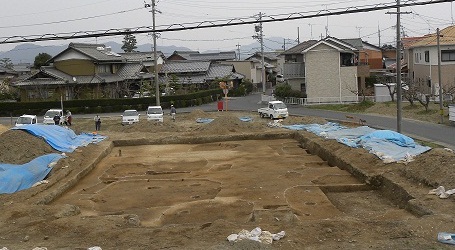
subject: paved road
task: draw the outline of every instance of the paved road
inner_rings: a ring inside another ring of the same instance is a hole
[[[401,133],[411,137],[417,139],[433,142],[438,144],[455,150],[455,126],[449,126],[406,119],[402,119],[402,129]],[[304,115],[321,117],[335,121],[347,121],[346,115],[355,117],[366,121],[366,125],[379,129],[386,129],[396,131],[397,127],[397,121],[396,117],[390,117],[386,116],[351,113],[312,109],[299,105],[288,105],[289,113],[293,115]],[[237,98],[231,98],[228,102],[228,110],[243,110],[256,112],[257,108],[264,106],[260,102],[260,93],[256,93],[245,97]],[[195,108],[201,109],[205,111],[212,111],[217,109],[216,103],[195,107],[180,109],[180,112],[188,112]]]
[[[402,133],[411,137],[417,139],[433,142],[455,150],[455,126],[449,126],[417,121],[406,119],[402,119]],[[396,117],[391,117],[375,115],[347,113],[343,112],[337,112],[325,110],[319,110],[307,108],[299,105],[290,105],[288,108],[291,115],[304,115],[321,117],[335,121],[346,121],[346,115],[354,116],[360,119],[366,120],[366,125],[379,129],[387,129],[396,131],[397,125]],[[264,106],[260,103],[261,93],[256,93],[243,97],[229,98],[227,106],[229,110],[252,111],[255,115],[258,108]],[[211,103],[200,106],[177,109],[177,113],[182,112],[190,112],[195,109],[200,109],[206,111],[217,111],[217,103]],[[0,117],[0,124],[9,125],[14,123],[15,118],[4,117]],[[92,118],[94,115],[83,115],[73,114],[75,121],[78,118]],[[99,114],[102,116],[118,116],[120,122],[120,113],[111,113],[107,114]],[[169,110],[164,110],[165,114],[169,114]]]

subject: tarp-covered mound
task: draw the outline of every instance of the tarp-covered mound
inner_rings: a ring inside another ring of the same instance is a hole
[[[53,153],[49,154],[41,155],[24,164],[14,164],[0,163],[0,193],[11,193],[32,187],[36,183],[42,181],[52,169],[52,168],[63,155]],[[72,152],[77,148],[81,146],[85,146],[91,143],[97,143],[106,138],[105,136],[90,134],[86,134],[76,135],[73,130],[55,125],[45,125],[34,124],[11,128],[13,130],[17,130],[26,131],[35,137],[43,138],[51,147],[60,152]],[[29,151],[28,147],[33,147],[37,143],[30,143],[30,145],[24,145],[24,151]]]
[[[85,134],[76,135],[73,130],[68,128],[55,125],[48,125],[32,124],[11,128],[16,129],[25,130],[34,135],[42,138],[53,148],[61,152],[73,152],[76,148],[81,146],[85,146],[91,143],[97,143],[101,141],[106,138],[105,136],[83,133]]]
[[[49,154],[38,157],[28,163],[22,165],[8,164],[0,164],[0,193],[13,193],[25,189],[32,187],[36,183],[43,180],[46,176],[52,169],[53,165],[60,159],[64,157],[62,154]]]
[[[411,138],[396,132],[388,130],[376,130],[367,126],[363,126],[355,128],[347,128],[336,123],[330,122],[323,125],[317,124],[282,125],[282,127],[293,130],[305,130],[329,139],[335,139],[339,142],[351,147],[362,147],[374,154],[386,163],[391,162],[407,162],[412,161],[413,157],[423,153],[431,149],[430,147],[419,145]]]

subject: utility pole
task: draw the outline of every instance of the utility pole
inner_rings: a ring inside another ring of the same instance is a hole
[[[378,42],[380,48],[381,46],[381,35],[379,25],[378,26]]]
[[[396,82],[397,92],[396,90],[397,96],[397,132],[401,134],[402,120],[402,94],[401,71],[401,36],[400,34],[401,22],[400,1],[401,0],[397,0],[397,12],[395,13],[388,12],[385,14],[396,14],[397,16],[396,27]],[[405,14],[409,14],[411,12],[402,12]]]
[[[264,54],[263,36],[263,29],[262,18],[262,14],[261,12],[259,13],[260,19],[260,35],[261,51],[262,73],[261,71],[262,78],[262,84],[263,92],[265,95],[266,89],[266,82],[265,75],[266,77],[265,71]]]
[[[401,21],[400,12],[400,0],[397,0],[397,21],[396,26],[397,24],[396,31],[397,36],[396,45],[396,70],[397,74],[396,78],[397,84],[397,117],[397,132],[401,134],[402,116],[402,100],[401,67],[401,44],[400,39],[401,41],[400,32]]]
[[[153,25],[153,30],[152,34],[153,38],[153,43],[154,63],[154,73],[155,89],[156,89],[155,93],[156,101],[156,105],[160,106],[160,97],[159,84],[158,75],[157,56],[156,36],[155,27],[156,27],[155,22],[155,17],[156,9],[155,0],[152,0],[152,5],[146,3],[145,6],[146,8],[151,7],[152,7],[151,13],[152,11]]]
[[[284,37],[283,42],[283,50],[286,51],[286,40]]]
[[[299,27],[297,27],[297,44],[300,44],[300,36]]]
[[[439,98],[440,116],[440,122],[442,125],[444,121],[443,114],[444,116],[443,107],[442,86],[441,67],[441,62],[440,43],[440,31],[438,27],[437,30],[437,40],[438,66],[438,72],[439,90]]]
[[[237,47],[238,55],[238,60],[240,60],[240,49],[241,45],[239,43],[235,46]]]
[[[260,33],[259,34],[252,37],[255,38],[259,40],[261,48],[261,65],[262,63],[261,71],[261,75],[262,89],[264,94],[266,91],[266,81],[265,76],[266,76],[265,72],[264,53],[263,34],[262,14],[260,11],[258,20],[260,24],[255,26],[255,31]]]

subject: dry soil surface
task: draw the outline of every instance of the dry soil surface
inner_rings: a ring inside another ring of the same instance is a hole
[[[326,140],[307,132],[298,132],[268,126],[270,120],[259,118],[255,113],[229,112],[206,112],[196,110],[190,113],[178,115],[174,123],[166,116],[163,124],[142,120],[136,125],[120,126],[120,118],[103,117],[100,134],[108,136],[103,142],[78,149],[59,161],[47,178],[48,183],[15,193],[0,195],[1,212],[0,246],[11,250],[44,247],[48,249],[85,249],[96,246],[106,249],[384,249],[443,249],[451,246],[437,242],[437,232],[455,232],[453,213],[455,209],[453,197],[442,199],[427,192],[441,185],[448,189],[455,188],[455,154],[441,148],[431,149],[406,165],[397,163],[385,164],[364,149],[349,148],[332,140]],[[7,130],[0,135],[0,162],[21,164],[43,154],[55,152],[42,140],[22,131]],[[275,233],[285,231],[285,237],[270,244],[246,240],[231,243],[226,240],[227,236],[245,229],[249,231],[257,227]],[[93,132],[95,126],[91,119],[74,121],[72,128],[76,133]],[[289,117],[282,124],[325,123],[324,119],[312,117]],[[196,123],[197,118],[215,119],[210,123]],[[241,122],[239,117],[252,117],[252,122]]]

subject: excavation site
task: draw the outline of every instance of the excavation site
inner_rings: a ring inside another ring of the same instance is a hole
[[[285,125],[306,124],[327,124],[322,118],[292,116],[278,123],[249,112],[207,112],[196,110],[189,113],[179,114],[174,122],[167,116],[163,123],[150,122],[145,119],[136,124],[122,126],[119,117],[105,117],[98,133],[107,137],[100,142],[79,147],[59,160],[41,184],[12,194],[0,194],[0,200],[2,205],[0,246],[10,250],[21,249],[146,249],[406,249],[449,249],[450,245],[438,242],[437,233],[455,231],[453,218],[454,204],[452,195],[443,199],[430,191],[440,186],[453,187],[455,183],[451,169],[455,168],[455,154],[443,148],[433,148],[404,162],[386,162],[364,148],[349,147],[335,140],[325,138],[308,131],[290,129]],[[2,144],[0,161],[21,165],[40,155],[58,152],[41,139],[21,130],[6,129],[0,136]],[[71,128],[76,134],[95,130],[93,119],[74,120]],[[360,124],[342,124],[351,129]]]

